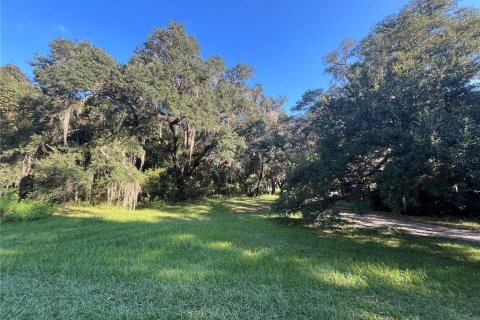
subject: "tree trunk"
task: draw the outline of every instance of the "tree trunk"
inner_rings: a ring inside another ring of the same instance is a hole
[[[271,179],[271,194],[274,195],[276,191],[276,184],[274,179]]]
[[[278,183],[280,191],[279,193],[280,195],[283,194],[284,190],[283,186],[284,188],[284,182],[280,182]]]
[[[176,193],[175,198],[182,200],[186,198],[185,181],[184,177],[184,173],[180,165],[178,154],[179,148],[178,143],[179,141],[177,129],[177,121],[176,120],[169,122],[169,127],[172,133],[173,137],[172,145],[170,151],[172,159],[174,171],[176,176]]]
[[[257,182],[256,188],[255,189],[252,195],[254,196],[258,196],[261,180],[263,179],[264,163],[260,157],[261,161],[261,164],[259,178]]]

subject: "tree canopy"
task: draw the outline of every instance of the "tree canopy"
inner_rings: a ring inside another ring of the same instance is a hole
[[[479,80],[480,72],[480,14],[476,10],[457,7],[455,1],[441,0],[416,0],[407,5],[402,11],[383,20],[361,41],[345,40],[339,49],[326,57],[327,71],[332,73],[335,81],[328,91],[312,90],[307,92],[295,108],[302,113],[298,127],[309,130],[312,146],[305,151],[308,155],[301,158],[287,179],[286,191],[278,203],[278,208],[287,212],[301,211],[314,216],[340,199],[359,201],[369,200],[373,206],[400,212],[431,214],[473,212],[480,208],[480,112]]]
[[[245,185],[242,162],[247,161],[244,152],[248,146],[261,141],[268,143],[269,137],[250,137],[250,131],[260,128],[264,134],[271,135],[280,128],[279,118],[285,117],[282,107],[285,99],[265,97],[261,85],[250,86],[247,82],[254,74],[253,67],[241,64],[229,69],[221,57],[202,58],[198,42],[179,23],[171,23],[165,28],[157,28],[133,53],[128,63],[122,65],[103,50],[86,41],[59,39],[52,42],[48,56],[36,55],[32,63],[35,77],[32,83],[14,66],[2,67],[2,120],[7,132],[2,137],[2,170],[9,173],[2,182],[3,186],[13,186],[20,189],[21,194],[56,201],[120,202],[126,207],[134,208],[140,195],[144,199],[184,199],[206,195],[239,192],[243,189],[254,188],[256,194],[266,186],[264,160],[254,160],[248,174],[259,178],[250,183],[255,187]],[[28,131],[23,138],[11,141],[10,135],[14,136],[22,128]],[[258,154],[248,155],[256,159]]]

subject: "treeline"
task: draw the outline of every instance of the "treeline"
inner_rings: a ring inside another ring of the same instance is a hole
[[[163,199],[179,200],[216,194],[245,193],[252,196],[279,185],[284,178],[284,166],[277,161],[285,161],[281,151],[286,138],[282,131],[287,124],[287,118],[282,108],[285,99],[267,97],[260,85],[250,86],[246,83],[253,77],[253,67],[241,64],[229,69],[221,57],[202,59],[198,42],[186,33],[182,25],[171,22],[167,28],[156,29],[132,55],[127,64],[121,64],[103,50],[85,41],[81,42],[59,39],[52,42],[48,56],[36,55],[32,62],[34,77],[33,83],[15,66],[7,65],[0,70],[1,128],[1,186],[19,189],[20,196],[56,202],[78,201],[120,203],[125,207],[135,208],[138,200]]]
[[[274,209],[285,214],[300,212],[308,219],[313,219],[340,199],[353,201],[360,210],[363,206],[413,214],[470,214],[480,212],[480,12],[471,8],[460,8],[454,0],[414,0],[400,11],[377,24],[365,38],[359,41],[345,40],[338,49],[324,59],[334,81],[328,90],[308,90],[289,115],[282,110],[285,99],[266,97],[260,85],[250,86],[253,68],[242,64],[229,69],[221,57],[202,58],[197,41],[186,33],[181,25],[173,23],[166,28],[156,29],[132,55],[128,63],[122,65],[102,50],[86,41],[54,40],[47,56],[35,56],[32,65],[35,77],[32,83],[16,66],[7,65],[0,69],[0,157],[0,186],[18,189],[20,196],[58,202],[78,201],[120,203],[133,209],[139,200],[165,199],[179,200],[211,195],[241,193],[252,196],[267,192],[282,193]]]

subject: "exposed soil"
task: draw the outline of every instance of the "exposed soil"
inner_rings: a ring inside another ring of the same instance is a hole
[[[437,237],[447,238],[479,243],[480,245],[480,229],[471,229],[449,226],[439,223],[423,222],[419,222],[408,220],[403,220],[396,217],[388,217],[375,214],[359,215],[352,213],[343,212],[339,214],[342,218],[346,218],[352,221],[358,228],[373,229],[377,229],[387,227],[396,229],[411,235]]]

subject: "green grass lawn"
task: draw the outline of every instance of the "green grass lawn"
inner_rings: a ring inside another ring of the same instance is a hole
[[[287,226],[268,214],[268,206],[273,198],[263,197],[258,199],[240,198],[226,198],[133,211],[104,207],[71,207],[68,212],[37,221],[0,224],[1,292],[0,319],[318,319],[480,319],[480,247],[473,244],[397,235],[392,236],[361,232],[324,232],[299,226]]]

